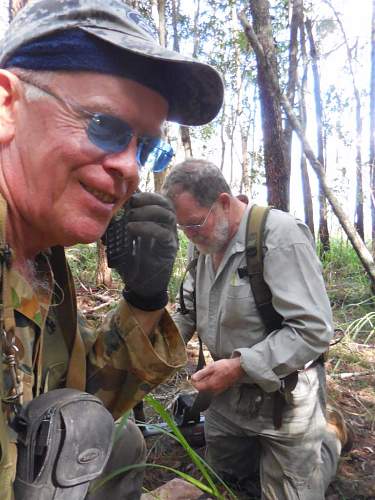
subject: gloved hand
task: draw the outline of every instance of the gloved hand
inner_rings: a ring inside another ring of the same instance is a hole
[[[148,311],[164,308],[168,301],[167,287],[171,276],[178,247],[178,242],[175,212],[170,202],[160,194],[154,193],[135,193],[124,207],[124,215],[120,220],[125,226],[125,235],[123,239],[121,256],[113,266],[119,273],[125,283],[125,288],[123,294],[128,303],[140,309]]]

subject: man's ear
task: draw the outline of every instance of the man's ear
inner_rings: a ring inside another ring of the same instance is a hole
[[[229,211],[231,203],[231,198],[232,198],[230,194],[224,192],[219,195],[218,200],[220,203],[224,211]]]
[[[16,113],[16,104],[18,103],[20,96],[20,88],[19,81],[16,75],[6,70],[0,69],[0,143],[5,144],[11,141],[14,136],[15,131]]]

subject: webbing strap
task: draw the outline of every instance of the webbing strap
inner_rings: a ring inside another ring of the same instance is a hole
[[[12,387],[9,394],[4,394],[3,384],[1,387],[1,397],[3,402],[15,405],[19,405],[21,401],[20,380],[18,372],[17,348],[15,342],[15,320],[12,301],[11,289],[9,279],[9,274],[12,257],[12,252],[5,240],[6,236],[6,228],[7,206],[5,199],[0,195],[0,256],[1,278],[1,302],[0,329],[1,340],[0,342],[3,355],[3,362],[8,365]],[[1,385],[3,382],[3,377],[1,372]]]
[[[254,204],[250,210],[247,223],[246,236],[246,248],[247,270],[252,291],[257,309],[265,326],[267,334],[276,329],[280,328],[282,324],[283,318],[274,308],[272,304],[272,294],[263,276],[263,244],[265,223],[271,207],[261,207]]]
[[[181,282],[179,290],[179,312],[184,315],[186,315],[189,311],[186,307],[184,297],[184,289],[183,291],[184,282],[186,278],[188,272],[189,272],[197,266],[198,258],[199,257],[196,257],[190,261],[187,266],[183,276]],[[196,298],[195,289],[193,293],[194,310],[196,310]]]
[[[69,269],[67,266],[63,247],[57,246],[52,248],[51,265],[55,280],[62,289],[68,291],[60,305],[56,309],[58,320],[62,330],[69,354],[69,363],[66,383],[66,387],[84,391],[86,386],[86,355],[83,341],[77,327],[77,307],[75,299],[74,283]]]

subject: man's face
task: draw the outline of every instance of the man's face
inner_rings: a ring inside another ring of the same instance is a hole
[[[187,192],[183,192],[174,199],[174,204],[176,211],[178,225],[195,245],[202,254],[212,254],[222,252],[227,246],[229,239],[229,222],[228,217],[221,205],[220,198],[209,207],[204,207],[199,204],[191,194]]]
[[[59,74],[45,86],[62,100],[42,94],[40,98],[20,101],[14,138],[10,147],[11,162],[3,169],[4,180],[11,198],[10,206],[17,218],[17,222],[30,230],[30,238],[40,238],[41,249],[52,244],[70,245],[80,242],[93,242],[102,235],[115,211],[127,201],[137,187],[139,180],[138,166],[136,161],[137,135],[160,136],[160,128],[167,115],[167,102],[159,94],[135,82],[118,77],[85,72]],[[90,113],[103,113],[125,120],[135,134],[125,150],[114,153],[107,153],[91,142],[87,134],[87,129]],[[77,110],[75,103],[89,112],[86,116]]]

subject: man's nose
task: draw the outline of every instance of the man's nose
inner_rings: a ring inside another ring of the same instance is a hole
[[[105,156],[102,163],[104,168],[111,171],[115,175],[122,177],[128,181],[135,180],[139,178],[139,168],[137,160],[137,138],[133,137],[131,141],[126,148],[122,151],[116,153],[112,153]]]

